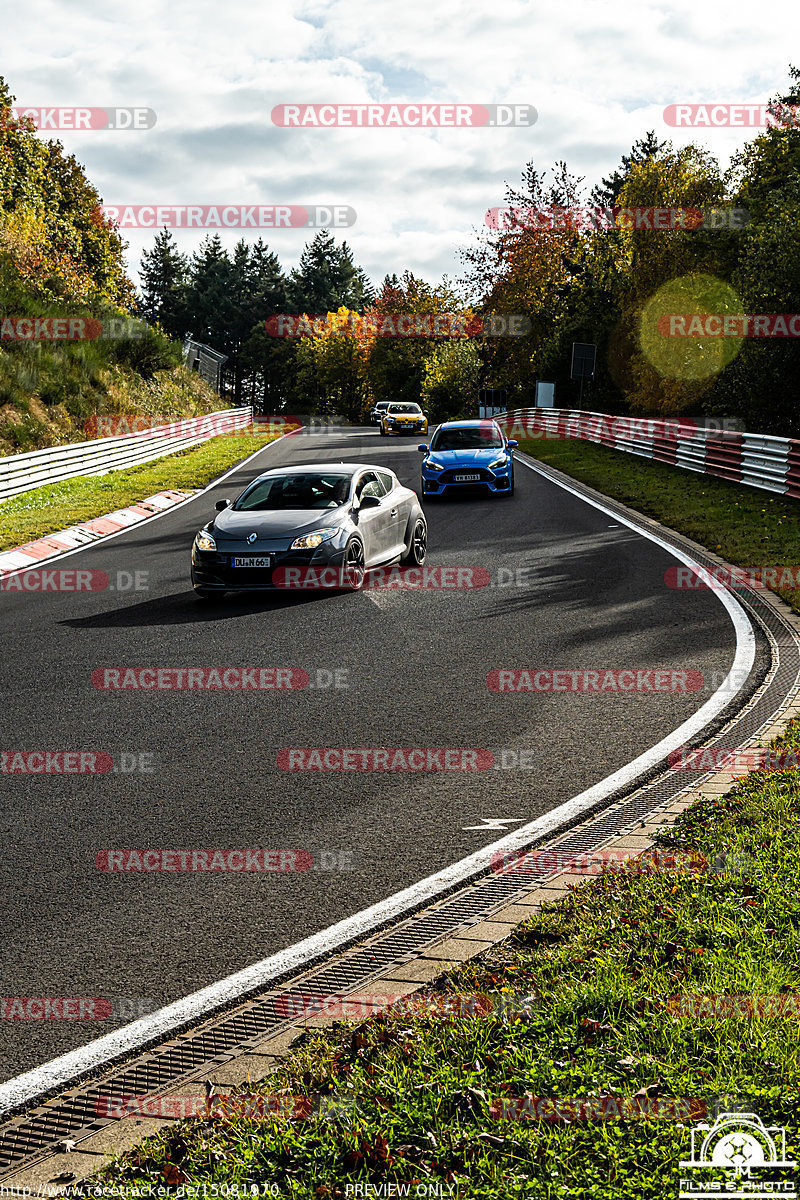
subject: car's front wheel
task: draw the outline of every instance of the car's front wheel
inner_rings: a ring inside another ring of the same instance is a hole
[[[417,517],[414,523],[407,549],[400,561],[402,566],[422,566],[425,561],[427,550],[427,532],[426,523],[421,517]]]
[[[363,585],[365,573],[365,561],[363,545],[359,538],[353,537],[348,542],[345,548],[342,565],[343,590],[359,590]]]

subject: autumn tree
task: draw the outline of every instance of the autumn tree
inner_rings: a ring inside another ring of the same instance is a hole
[[[318,331],[312,336],[302,337],[296,351],[296,392],[301,401],[302,411],[325,414],[338,414],[355,423],[362,421],[368,398],[368,391],[365,375],[364,340],[358,333],[358,314],[342,305],[335,313],[328,313],[326,319],[317,321]]]
[[[61,142],[41,140],[29,120],[16,120],[11,110],[15,99],[0,76],[0,253],[31,294],[46,300],[63,299],[87,303],[104,302],[127,310],[134,304],[134,290],[124,266],[125,245],[111,222],[103,218],[100,195],[87,179],[83,169],[74,156],[65,153]]]
[[[448,338],[431,349],[424,362],[421,389],[421,402],[428,412],[432,424],[462,416],[475,416],[474,407],[479,386],[481,367],[481,358],[476,342],[468,338]]]

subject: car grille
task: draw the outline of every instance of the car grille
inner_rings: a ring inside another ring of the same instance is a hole
[[[263,551],[272,554],[273,562],[271,567],[243,568],[230,567],[230,560],[233,553],[239,556],[246,554],[258,554],[257,550],[249,548],[245,550],[229,551],[205,556],[196,568],[198,575],[207,577],[211,575],[217,580],[232,587],[237,586],[269,587],[272,583],[272,572],[280,567],[296,566],[309,567],[314,552],[297,552],[289,553],[285,551]]]

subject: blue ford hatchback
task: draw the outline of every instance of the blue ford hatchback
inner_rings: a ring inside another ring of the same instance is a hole
[[[513,449],[518,445],[517,440],[508,440],[499,425],[493,419],[448,421],[437,427],[429,445],[423,443],[417,448],[424,454],[421,471],[421,490],[424,495],[432,496],[470,489],[475,489],[496,494],[513,495],[514,489]]]

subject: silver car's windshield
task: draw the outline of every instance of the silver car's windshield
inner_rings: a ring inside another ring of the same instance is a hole
[[[338,473],[312,473],[304,472],[293,474],[287,473],[255,481],[237,500],[232,507],[236,511],[252,511],[302,509],[327,509],[339,507],[347,500],[352,476]]]

